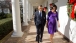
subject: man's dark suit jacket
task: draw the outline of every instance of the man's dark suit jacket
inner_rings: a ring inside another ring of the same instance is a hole
[[[40,24],[45,25],[46,21],[46,14],[43,10],[42,13],[42,17],[40,16],[39,11],[36,11],[35,13],[34,22],[35,20],[35,25],[39,25]]]

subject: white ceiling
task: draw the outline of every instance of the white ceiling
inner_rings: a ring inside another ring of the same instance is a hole
[[[33,6],[37,6],[42,4],[45,0],[29,0],[29,1]]]

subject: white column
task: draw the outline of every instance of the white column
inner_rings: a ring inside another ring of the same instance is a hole
[[[34,10],[33,11],[33,6],[31,6],[31,18],[32,18]]]
[[[30,20],[31,18],[31,11],[32,13],[31,7],[31,3],[30,6]]]
[[[28,4],[28,21],[30,21],[31,10],[30,7],[31,7],[29,2]]]
[[[13,31],[14,31],[12,35],[12,37],[22,37],[23,33],[21,30],[21,24],[20,15],[20,11],[19,0],[11,0],[12,4],[12,11],[13,23]]]
[[[50,3],[53,3],[53,0],[48,0],[48,11],[50,11]]]
[[[28,5],[29,7],[28,0],[26,0],[26,9],[27,19],[29,22],[29,16],[28,18],[29,11],[28,13],[29,8]]]
[[[27,18],[28,20],[27,15],[28,17],[27,11],[28,7],[27,9],[27,0],[23,0],[23,26],[28,25],[28,21]]]
[[[30,5],[30,11],[31,15],[30,13],[30,19],[32,19],[33,12],[32,8],[33,9],[32,5]]]

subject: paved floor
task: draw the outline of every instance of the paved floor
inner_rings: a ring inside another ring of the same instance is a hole
[[[26,43],[38,43],[35,41],[36,35],[36,28],[34,24],[34,22],[33,20],[29,31],[26,38],[25,39]],[[63,36],[58,33],[57,31],[54,36],[54,43],[69,43],[67,41],[63,39]],[[45,27],[43,38],[43,42],[41,43],[50,43],[50,38],[48,32],[47,33],[47,28]]]
[[[9,36],[9,38],[5,41],[1,43],[38,43],[35,41],[36,35],[36,28],[34,24],[34,21],[32,21],[31,20],[30,25],[26,26],[23,26],[22,32],[23,30],[24,34],[21,38],[19,37],[13,37]],[[63,40],[63,36],[58,33],[57,31],[54,36],[54,41],[52,42],[57,43],[70,43],[68,42],[64,39]],[[49,35],[47,31],[47,28],[45,27],[43,38],[43,42],[41,43],[50,43],[50,39]],[[11,35],[11,34],[10,33],[10,35]]]

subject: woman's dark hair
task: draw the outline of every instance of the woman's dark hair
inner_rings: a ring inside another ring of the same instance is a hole
[[[57,11],[57,6],[56,5],[52,5],[51,10],[52,10],[54,6]]]
[[[51,7],[50,5],[50,10],[52,10],[54,5],[55,5],[53,2]]]
[[[56,8],[57,11],[57,6],[55,5],[52,6]]]

